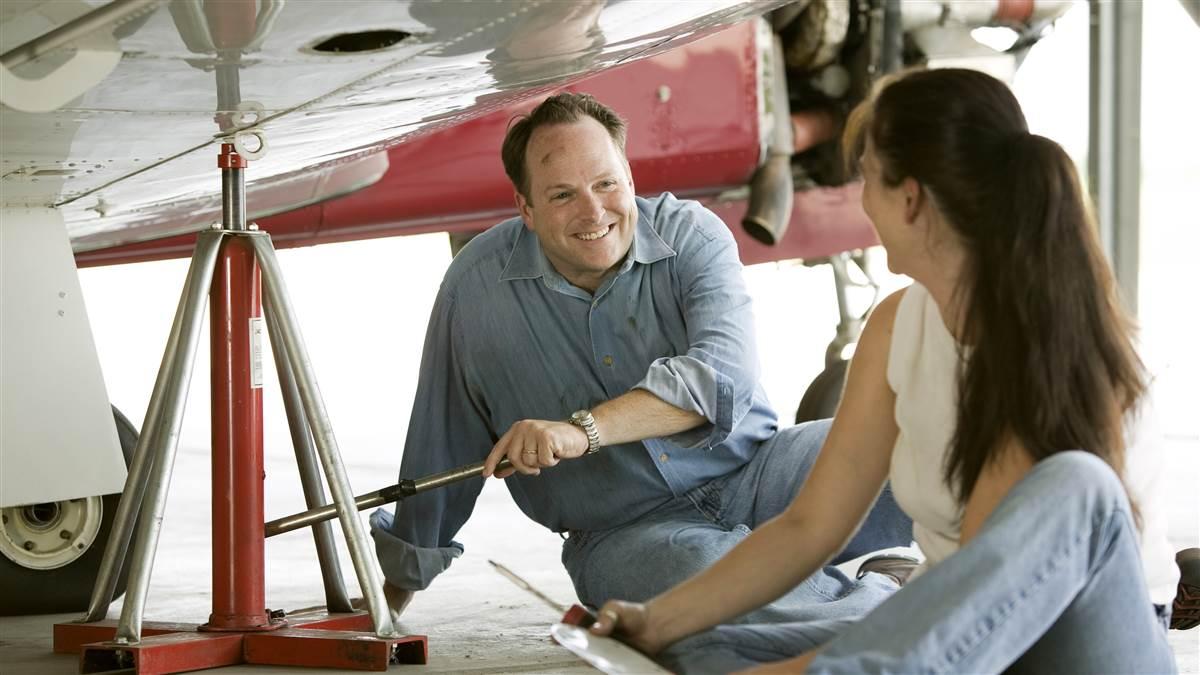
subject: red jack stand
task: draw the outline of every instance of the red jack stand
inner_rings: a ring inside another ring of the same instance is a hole
[[[172,673],[245,663],[385,671],[390,663],[426,663],[426,637],[396,634],[346,476],[268,234],[245,222],[243,171],[248,162],[227,142],[217,160],[223,176],[224,226],[200,235],[87,614],[81,622],[54,625],[54,652],[81,653],[81,673],[133,668],[139,674]],[[325,505],[316,464],[319,456],[370,613],[353,611],[346,599],[327,521],[314,526],[329,610],[284,615],[265,608],[261,340],[265,321],[272,340],[306,498],[310,509]],[[206,293],[211,298],[213,503],[213,610],[206,625],[141,623],[199,334]],[[139,533],[131,562],[128,589],[119,621],[104,620],[135,523]]]

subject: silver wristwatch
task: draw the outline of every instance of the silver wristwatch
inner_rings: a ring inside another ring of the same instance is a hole
[[[587,454],[594,454],[600,450],[600,437],[593,417],[590,411],[586,409],[582,409],[572,413],[569,419],[570,423],[581,428],[586,434],[588,441],[588,445]]]

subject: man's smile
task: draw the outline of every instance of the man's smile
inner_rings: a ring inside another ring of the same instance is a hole
[[[572,235],[576,238],[585,241],[590,241],[597,240],[607,235],[613,227],[609,226],[602,227],[604,228],[588,232],[578,233]]]

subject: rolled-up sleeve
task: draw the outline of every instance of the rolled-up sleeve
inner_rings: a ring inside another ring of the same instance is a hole
[[[416,396],[410,420],[400,472],[401,477],[418,478],[483,459],[495,441],[479,402],[472,396],[465,377],[466,367],[455,319],[455,303],[443,287],[434,306],[425,341]],[[379,560],[386,578],[392,585],[411,590],[423,590],[463,552],[463,546],[452,539],[469,517],[483,484],[483,478],[474,478],[396,502],[395,515],[381,509],[371,515],[370,524]]]
[[[709,423],[667,438],[673,444],[687,448],[709,448],[724,441],[752,407],[759,371],[751,300],[744,283],[741,264],[732,234],[716,215],[697,204],[673,202],[686,205],[668,216],[681,219],[680,227],[684,229],[676,240],[675,271],[689,344],[686,353],[653,361],[644,379],[636,386],[679,408],[703,415]]]

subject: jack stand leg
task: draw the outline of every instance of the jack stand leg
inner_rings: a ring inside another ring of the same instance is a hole
[[[326,504],[310,428],[303,410],[303,406],[277,322],[269,315],[267,321],[274,358],[307,508],[311,509],[320,507]],[[352,612],[353,608],[347,595],[335,549],[332,527],[329,521],[313,524],[312,530],[323,581],[328,612]]]
[[[269,237],[265,234],[249,237],[254,244],[264,280],[267,313],[280,329],[280,335],[303,401],[306,415],[312,427],[317,448],[331,491],[363,595],[367,602],[376,636],[393,638],[396,634],[383,590],[383,582],[367,543],[367,536],[358,517],[353,492],[350,486],[307,352],[289,301],[285,283]]]
[[[179,376],[175,371],[175,364],[181,344],[197,338],[200,324],[199,318],[188,318],[189,311],[202,311],[202,294],[192,292],[192,284],[206,289],[211,278],[221,235],[217,233],[204,235],[197,243],[143,423],[143,431],[136,444],[133,459],[107,544],[87,612],[81,622],[103,621],[113,598],[118,573],[123,565],[154,463],[154,454],[159,446],[157,430],[160,426],[163,404],[169,389],[178,385]]]
[[[138,523],[138,540],[134,552],[127,590],[116,637],[117,641],[136,642],[140,639],[142,618],[172,470],[193,366],[203,311],[203,299],[213,272],[217,252],[222,236],[218,233],[203,233],[198,241],[194,262],[185,284],[180,331],[174,336],[176,344],[168,344],[167,351],[171,362],[167,372],[160,415],[154,427],[147,432],[152,437],[150,450],[153,461]]]

